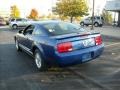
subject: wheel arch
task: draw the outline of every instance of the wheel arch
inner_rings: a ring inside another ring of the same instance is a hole
[[[12,28],[14,25],[19,26],[17,24],[12,24]]]
[[[34,56],[35,52],[35,50],[38,49],[44,58],[45,56],[44,51],[40,45],[33,45],[32,48],[32,50],[31,50]]]
[[[97,23],[99,26],[99,23],[97,22],[94,22],[95,25]]]

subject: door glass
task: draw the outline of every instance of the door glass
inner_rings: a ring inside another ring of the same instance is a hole
[[[16,21],[22,21],[22,19],[16,19]]]
[[[35,35],[43,35],[43,33],[41,29],[39,28],[38,28],[32,33]]]
[[[34,27],[35,26],[31,25],[27,27],[24,32],[24,35],[31,35],[33,31]]]

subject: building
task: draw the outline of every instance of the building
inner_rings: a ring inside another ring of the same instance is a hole
[[[111,0],[107,1],[105,6],[105,10],[115,12],[119,13],[118,14],[118,25],[120,28],[120,0]]]

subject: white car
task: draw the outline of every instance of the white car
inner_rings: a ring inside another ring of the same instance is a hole
[[[113,21],[112,24],[112,26],[118,26],[118,22],[117,21]]]
[[[103,25],[103,21],[104,21],[103,17],[99,16],[94,16],[93,23],[95,27],[99,27],[97,26],[102,27]],[[85,26],[92,25],[92,17],[89,17],[85,19],[80,22],[81,27],[82,26],[87,25]]]
[[[15,19],[16,18],[12,19],[9,21],[9,26],[13,29],[17,29],[19,27],[25,27],[31,23],[32,21],[27,19],[21,18],[17,18]]]

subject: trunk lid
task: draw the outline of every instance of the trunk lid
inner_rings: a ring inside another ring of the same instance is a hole
[[[63,35],[55,36],[50,37],[53,38],[57,40],[57,45],[63,43],[67,42],[71,42],[72,46],[72,49],[75,50],[76,50],[89,47],[94,46],[96,45],[95,41],[95,37],[97,36],[101,36],[100,35],[99,33],[91,33],[89,32],[85,33],[87,32],[84,32],[80,33],[75,33]]]

